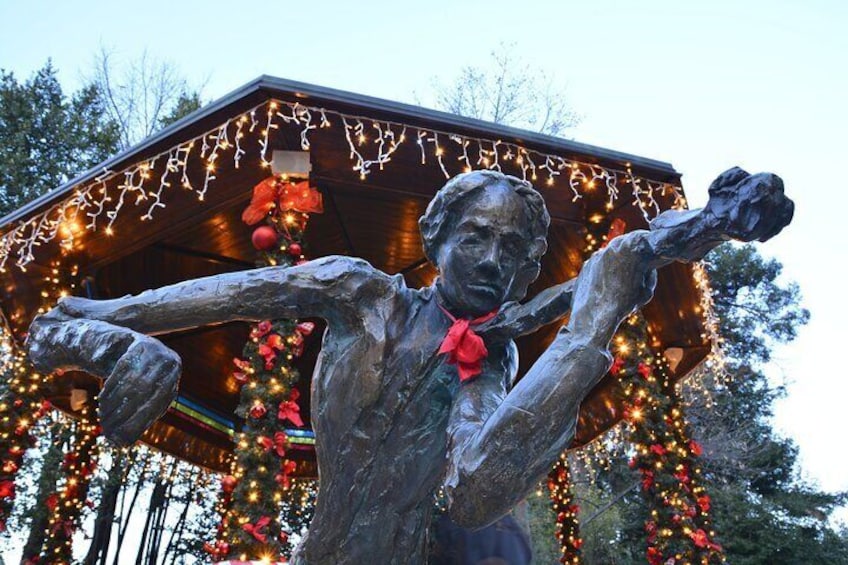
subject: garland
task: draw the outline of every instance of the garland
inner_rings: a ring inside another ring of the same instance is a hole
[[[299,392],[294,386],[300,376],[290,363],[302,354],[305,339],[314,329],[313,323],[288,320],[261,321],[252,328],[241,358],[233,359],[236,369],[232,376],[241,387],[240,400],[236,413],[244,419],[244,426],[236,436],[231,474],[222,477],[219,510],[222,516],[216,541],[204,546],[214,559],[261,559],[279,561],[291,553],[292,545],[289,541],[290,528],[303,522],[303,516],[280,517],[280,506],[292,489],[291,475],[297,468],[296,463],[285,457],[291,441],[282,426],[289,424],[299,427],[304,426],[298,404]],[[303,235],[309,212],[320,211],[320,194],[305,183],[296,184],[271,176],[254,188],[254,197],[242,217],[247,224],[264,223],[253,231],[252,242],[261,255],[257,266],[275,265],[285,267],[304,262]],[[297,499],[302,499],[302,489],[298,489]]]
[[[579,507],[575,502],[575,498],[572,488],[569,465],[567,459],[566,454],[562,454],[549,475],[548,486],[552,507],[556,515],[557,526],[556,531],[556,536],[560,544],[561,552],[560,563],[575,565],[581,563],[581,555],[580,551],[583,541],[580,536],[578,517]]]
[[[647,538],[646,557],[650,565],[671,565],[689,563],[717,563],[725,561],[722,548],[715,540],[716,535],[711,525],[710,511],[711,501],[701,482],[697,458],[701,453],[701,447],[689,434],[680,401],[663,360],[652,352],[647,343],[647,327],[643,318],[634,314],[623,324],[615,340],[616,358],[611,371],[621,381],[624,398],[625,414],[635,452],[628,465],[641,475],[641,491],[650,511],[645,526]]]

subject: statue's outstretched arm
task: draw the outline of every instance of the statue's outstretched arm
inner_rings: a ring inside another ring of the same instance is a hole
[[[364,261],[347,257],[327,257],[290,268],[272,267],[206,277],[112,300],[92,300],[75,297],[64,298],[54,309],[32,321],[27,344],[32,362],[39,371],[81,370],[106,379],[100,398],[100,416],[105,435],[120,444],[133,443],[155,419],[161,416],[176,396],[181,366],[179,357],[157,340],[148,336],[237,320],[254,321],[265,319],[305,317],[322,317],[332,324],[344,326],[358,300],[358,294],[370,285],[365,283],[389,279]]]
[[[454,519],[462,525],[479,526],[495,520],[533,490],[574,437],[579,405],[608,370],[612,360],[607,347],[622,319],[651,298],[656,280],[656,269],[672,261],[696,261],[718,244],[729,239],[766,241],[790,222],[794,205],[783,195],[782,180],[771,174],[750,175],[736,168],[721,175],[710,188],[710,199],[705,209],[688,212],[666,212],[652,222],[650,230],[635,231],[616,238],[586,262],[574,284],[572,311],[568,324],[561,329],[555,340],[508,395],[473,431],[452,421],[452,428],[464,430],[461,436],[451,439],[447,490]],[[492,381],[481,378],[462,386],[457,402],[484,407],[493,405],[480,399],[497,395]],[[453,411],[452,416],[462,417],[461,411]]]

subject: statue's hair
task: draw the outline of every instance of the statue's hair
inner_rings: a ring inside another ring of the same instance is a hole
[[[519,275],[521,279],[515,287],[515,294],[521,294],[511,299],[520,299],[526,292],[527,286],[535,280],[540,271],[540,260],[547,248],[547,234],[550,221],[550,217],[542,197],[529,182],[491,170],[481,170],[461,174],[449,180],[437,193],[429,204],[425,213],[419,220],[419,224],[425,256],[434,264],[438,263],[439,251],[450,233],[455,229],[470,198],[479,191],[500,183],[510,187],[521,197],[530,232],[526,253]]]

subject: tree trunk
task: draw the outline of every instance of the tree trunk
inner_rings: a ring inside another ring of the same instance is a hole
[[[103,487],[94,526],[93,537],[87,554],[83,561],[83,565],[94,565],[98,563],[105,565],[114,524],[114,519],[119,495],[133,461],[132,457],[128,457],[120,450],[114,450],[114,460]]]

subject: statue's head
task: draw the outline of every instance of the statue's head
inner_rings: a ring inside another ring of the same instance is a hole
[[[441,294],[457,314],[477,316],[490,312],[505,302],[524,298],[528,286],[537,278],[540,271],[540,260],[547,247],[546,239],[550,218],[541,196],[528,182],[493,171],[475,171],[455,176],[438,192],[419,221],[425,255],[438,269],[441,276],[438,283]]]

